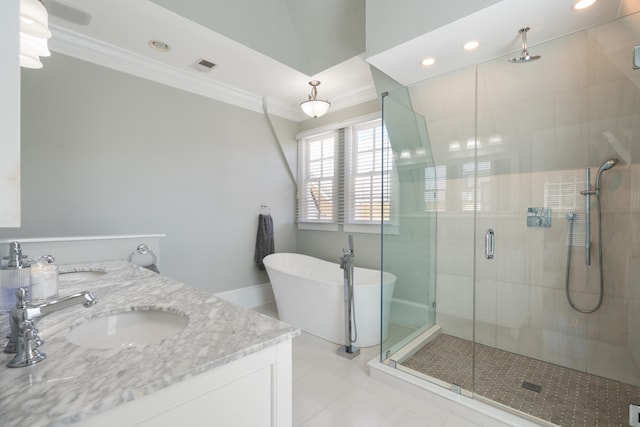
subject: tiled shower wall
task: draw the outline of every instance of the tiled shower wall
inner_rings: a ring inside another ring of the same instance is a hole
[[[632,46],[640,44],[640,18],[637,14],[530,48],[531,53],[543,56],[541,60],[526,64],[512,64],[501,58],[410,87],[414,110],[425,117],[437,170],[444,183],[438,185],[440,202],[430,207],[438,210],[437,237],[437,321],[448,334],[472,339],[475,308],[476,338],[481,343],[640,386],[640,271],[640,71],[631,69]],[[585,187],[585,167],[591,167],[592,186],[600,163],[612,157],[621,161],[602,176],[604,303],[594,314],[580,314],[571,309],[565,297],[568,222],[565,217],[569,211],[577,212],[571,258],[570,287],[575,304],[587,308],[597,303],[599,286],[596,199],[592,197],[592,265],[586,268],[584,250],[585,198],[578,193]],[[527,207],[551,208],[551,228],[526,227]],[[492,261],[484,258],[484,233],[490,227],[496,232],[496,256]]]

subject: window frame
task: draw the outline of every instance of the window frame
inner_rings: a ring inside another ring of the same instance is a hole
[[[349,232],[380,233],[382,221],[378,219],[363,221],[354,221],[350,219],[349,196],[353,191],[350,187],[351,176],[350,172],[352,168],[346,163],[353,160],[349,158],[353,142],[352,133],[354,129],[375,122],[374,131],[380,138],[382,144],[388,138],[380,113],[374,113],[347,121],[302,132],[297,135],[298,145],[298,186],[296,208],[296,220],[298,229],[303,230],[342,231]],[[333,134],[335,145],[334,183],[333,188],[338,190],[334,193],[338,199],[334,201],[335,209],[333,219],[329,221],[319,221],[309,217],[303,212],[304,200],[308,181],[304,172],[308,167],[308,147],[304,145],[323,135]],[[393,224],[393,214],[396,210],[390,197],[388,204],[383,205],[389,210],[389,219],[384,221],[385,226]],[[394,185],[389,182],[390,178],[383,185],[381,172],[373,172],[380,178],[380,187],[385,186],[392,195]],[[395,166],[392,159],[388,158],[383,160],[389,163],[389,177],[393,176]],[[382,159],[373,158],[373,162],[382,165]],[[374,156],[380,152],[373,149]],[[391,149],[389,144],[389,156],[391,156]],[[375,132],[376,126],[380,131]]]

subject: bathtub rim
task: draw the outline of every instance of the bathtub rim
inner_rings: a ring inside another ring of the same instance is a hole
[[[310,279],[325,284],[340,285],[342,284],[332,281],[320,279],[306,275],[301,275],[285,268],[278,268],[273,266],[269,259],[273,260],[279,256],[282,258],[288,256],[293,258],[297,257],[312,260],[312,262],[320,263],[339,267],[338,263],[325,260],[313,256],[291,252],[276,252],[265,257],[263,260],[265,267],[285,274],[296,275],[306,279]],[[354,286],[359,287],[366,287],[395,284],[397,277],[393,273],[365,267],[354,266],[354,276],[358,276],[355,274],[359,271],[367,271],[379,274],[379,279],[373,283],[354,283]],[[385,278],[390,280],[381,280]]]

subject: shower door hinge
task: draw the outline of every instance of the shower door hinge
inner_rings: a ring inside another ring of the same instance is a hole
[[[397,362],[395,360],[391,359],[389,361],[389,365],[390,367],[395,369],[397,366]]]
[[[437,303],[438,302],[434,301],[432,303],[432,308],[435,310],[437,307]]]

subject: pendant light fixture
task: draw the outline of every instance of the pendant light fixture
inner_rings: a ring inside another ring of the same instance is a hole
[[[20,64],[22,67],[38,69],[43,67],[40,57],[48,57],[50,54],[47,41],[52,35],[48,27],[48,13],[42,2],[38,0],[20,0]]]
[[[316,118],[324,115],[328,110],[330,106],[330,102],[326,100],[317,100],[317,86],[320,85],[320,81],[314,80],[308,83],[313,87],[307,101],[303,101],[300,105],[304,113],[310,117]]]

